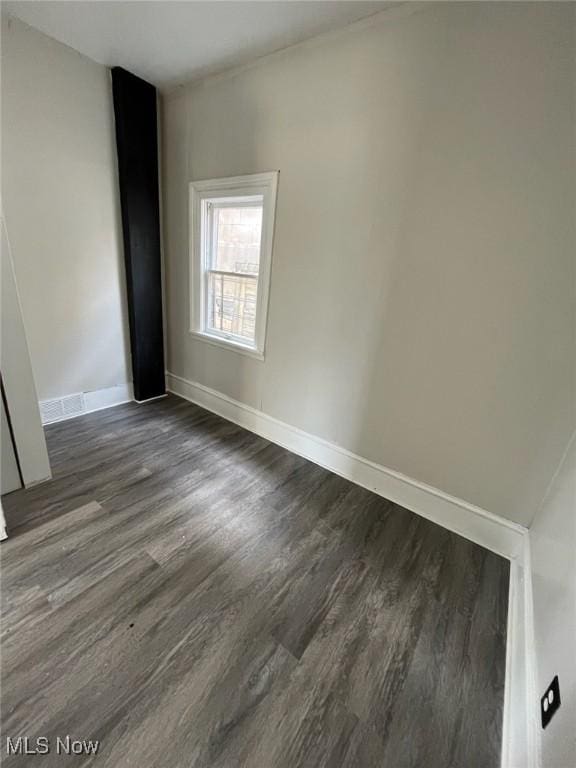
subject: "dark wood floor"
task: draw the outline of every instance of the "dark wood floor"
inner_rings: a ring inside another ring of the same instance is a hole
[[[2,604],[2,765],[62,765],[63,756],[6,757],[6,736],[49,736],[54,750],[56,736],[100,740],[96,758],[68,758],[71,765],[162,767],[194,766],[272,768],[371,766],[390,768],[497,768],[500,752],[509,567],[505,560],[240,428],[173,396],[147,405],[129,404],[49,427],[47,433],[54,478],[49,484],[3,497],[11,538],[1,544]]]

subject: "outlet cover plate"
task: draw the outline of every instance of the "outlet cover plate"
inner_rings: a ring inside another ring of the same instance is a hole
[[[545,728],[548,724],[559,707],[561,702],[558,676],[555,676],[542,698],[540,703],[541,709],[542,727]]]

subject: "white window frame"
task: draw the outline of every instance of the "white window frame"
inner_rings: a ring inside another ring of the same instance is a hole
[[[206,342],[264,360],[274,230],[278,175],[277,171],[248,175],[191,182],[189,186],[190,250],[190,318],[189,331],[193,336]],[[205,319],[207,246],[205,236],[207,203],[214,201],[242,204],[241,198],[262,198],[262,225],[256,308],[255,345],[246,344],[231,335],[206,330]]]

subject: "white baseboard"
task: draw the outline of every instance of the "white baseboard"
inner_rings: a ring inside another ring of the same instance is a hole
[[[142,400],[133,399],[135,400],[133,401],[139,404],[145,404],[149,403],[166,398],[168,393],[164,393],[164,394],[157,396],[152,397]]]
[[[40,401],[40,409],[44,425],[66,420],[80,416],[134,400],[133,387],[131,383],[124,384],[92,391],[76,393],[55,399]]]
[[[538,691],[534,607],[531,556],[531,543],[529,532],[524,539],[523,557],[524,561],[524,589],[523,593],[524,607],[524,647],[525,657],[526,695],[525,717],[527,734],[528,754],[528,768],[542,768],[542,752],[540,712],[540,696]]]
[[[351,481],[380,495],[488,549],[511,559],[521,555],[525,528],[397,472],[358,456],[339,446],[290,425],[207,387],[167,372],[166,377],[168,390],[312,461]]]
[[[4,514],[1,499],[0,500],[0,541],[6,539],[7,535]]]
[[[505,694],[501,768],[541,768],[541,743],[539,717],[539,698],[536,679],[536,658],[534,632],[530,538],[529,534],[524,537],[522,553],[511,562],[508,614]]]
[[[126,384],[84,393],[86,405],[86,413],[97,411],[113,406],[133,401],[134,397],[132,383]]]

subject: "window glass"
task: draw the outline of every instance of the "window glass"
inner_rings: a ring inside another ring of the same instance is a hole
[[[215,241],[212,268],[228,272],[258,274],[262,225],[262,205],[243,207],[223,207],[215,205],[213,209]]]

